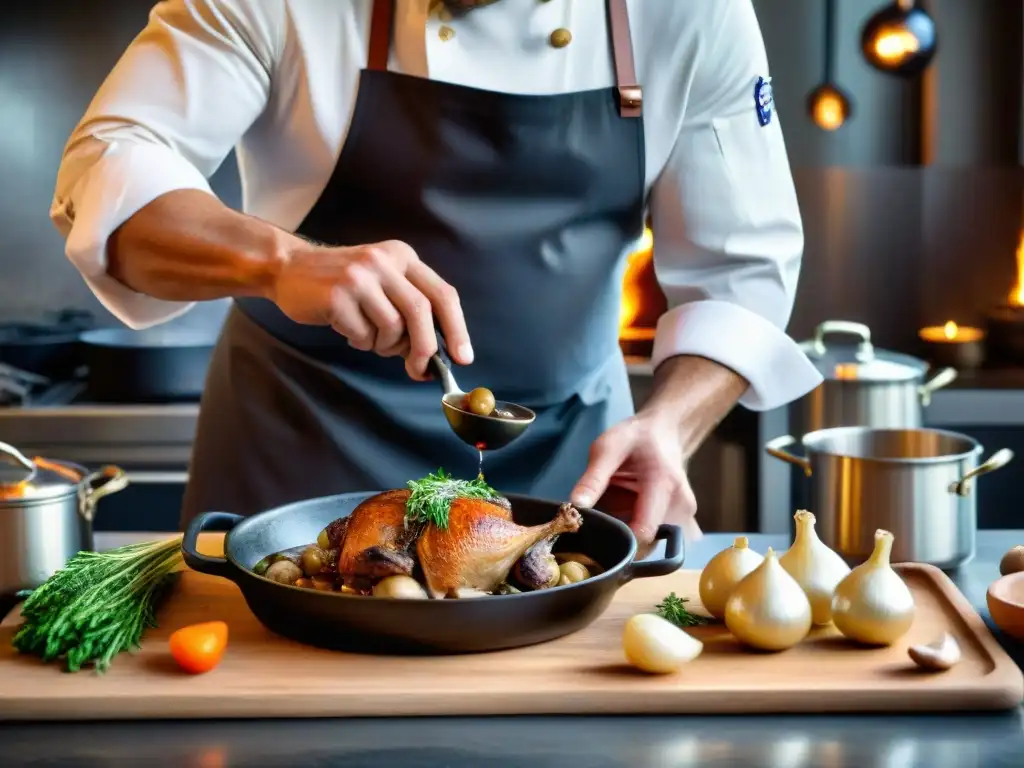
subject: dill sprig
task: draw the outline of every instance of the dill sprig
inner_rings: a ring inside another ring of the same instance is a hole
[[[406,504],[406,522],[411,523],[431,523],[440,528],[447,528],[448,524],[451,504],[457,498],[484,499],[495,499],[500,495],[483,480],[479,478],[472,480],[458,480],[446,474],[442,468],[436,472],[418,480],[408,481],[411,494]]]
[[[673,591],[656,606],[657,614],[678,627],[687,627],[704,625],[708,623],[708,618],[688,612],[685,604],[689,602],[689,598],[680,598]]]
[[[118,653],[138,649],[143,631],[156,626],[155,613],[183,566],[180,550],[180,538],[134,544],[103,552],[78,552],[66,565],[30,594],[21,609],[24,623],[13,638],[13,646],[19,652],[38,656],[45,662],[62,659],[66,671],[74,673],[90,663],[99,674],[106,671]]]

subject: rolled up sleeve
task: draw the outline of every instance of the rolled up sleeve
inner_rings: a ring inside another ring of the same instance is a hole
[[[751,0],[721,0],[717,29],[710,34],[688,86],[684,116],[670,156],[651,193],[656,275],[670,306],[658,322],[652,361],[655,366],[676,355],[697,355],[717,362],[741,374],[750,384],[739,403],[753,410],[770,410],[800,397],[821,383],[821,375],[785,330],[792,312],[803,249],[802,221],[777,113],[765,127],[758,120],[754,91],[759,77],[769,78],[765,49]]]
[[[133,291],[107,274],[107,246],[110,236],[136,212],[160,196],[176,190],[191,189],[212,193],[208,180],[266,106],[276,43],[272,2],[255,3],[223,0],[171,0],[156,5],[143,32],[134,40],[105,81],[68,142],[60,167],[49,216],[66,241],[66,254],[103,305],[130,328],[146,328],[185,313],[193,304],[163,301]]]

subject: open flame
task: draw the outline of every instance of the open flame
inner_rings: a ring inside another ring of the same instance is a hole
[[[623,291],[619,323],[620,335],[625,331],[630,328],[639,315],[642,307],[643,297],[643,292],[638,280],[639,276],[651,261],[653,252],[653,232],[647,227],[638,243],[637,248],[628,255],[626,268],[623,280]]]
[[[1020,307],[1024,307],[1024,232],[1022,232],[1016,252],[1016,275],[1014,287],[1009,296],[1009,303],[1013,306]]]
[[[952,340],[956,338],[959,332],[959,326],[953,321],[947,321],[943,328],[943,334],[946,339]]]

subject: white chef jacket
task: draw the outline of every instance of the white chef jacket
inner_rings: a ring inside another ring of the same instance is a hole
[[[187,312],[192,304],[159,300],[133,291],[106,274],[106,244],[111,233],[138,210],[162,194],[182,188],[212,192],[207,180],[235,146],[246,212],[292,232],[300,225],[330,178],[352,117],[361,69],[366,66],[372,0],[168,0],[153,7],[149,21],[106,80],[66,146],[50,216],[66,239],[66,252],[105,307],[132,329],[153,326]],[[759,77],[769,78],[765,49],[751,0],[628,0],[638,78],[644,89],[646,184],[655,243],[655,272],[671,307],[657,325],[652,363],[680,354],[703,356],[737,371],[751,383],[739,402],[754,410],[769,410],[804,395],[821,381],[820,375],[785,331],[792,309],[803,247],[802,224],[778,115],[764,128],[757,119],[755,85]],[[454,19],[423,0],[397,0],[390,70],[477,88],[521,94],[553,94],[606,87],[615,84],[603,0],[501,0]],[[571,44],[555,49],[548,40],[557,27],[571,31]]]

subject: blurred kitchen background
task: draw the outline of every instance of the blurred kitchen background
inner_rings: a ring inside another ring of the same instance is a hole
[[[954,338],[962,328],[984,328],[999,305],[1024,305],[1024,291],[1016,292],[1024,263],[1024,135],[1022,117],[1024,82],[1024,2],[1020,0],[931,0],[915,3],[933,18],[938,31],[938,51],[923,73],[902,76],[870,66],[862,49],[862,29],[874,15],[892,4],[883,0],[754,0],[767,44],[777,108],[783,122],[806,229],[804,269],[790,332],[806,340],[823,320],[842,319],[867,324],[877,347],[927,357],[950,344],[922,342],[920,329],[935,326]],[[151,3],[146,0],[93,0],[54,8],[49,4],[17,4],[0,23],[0,314],[0,322],[55,324],[58,310],[85,310],[99,326],[115,325],[63,256],[63,245],[46,216],[62,147],[93,93],[126,45],[143,26]],[[0,438],[33,452],[94,465],[113,462],[130,470],[132,488],[102,502],[97,520],[98,529],[173,529],[176,524],[197,402],[96,402],[82,386],[56,387],[8,369],[0,391]],[[690,464],[704,528],[710,530],[785,530],[800,492],[790,467],[764,455],[763,442],[789,431],[788,409],[757,415],[738,408]],[[986,452],[1009,446],[1024,458],[1024,359],[989,360],[936,394],[926,413],[927,423],[966,432],[984,443]],[[633,255],[624,287],[623,348],[630,356],[638,405],[651,381],[644,357],[662,300],[650,272],[651,239],[647,238]],[[981,528],[1019,527],[1016,463],[979,483]],[[214,336],[227,307],[215,302],[174,321]],[[807,97],[827,78],[849,96],[853,109],[841,126],[831,92],[810,111]],[[230,157],[212,180],[216,190],[229,205],[241,204],[236,166]],[[63,320],[72,325],[84,316],[65,312]],[[1009,324],[1024,323],[1011,308]]]

